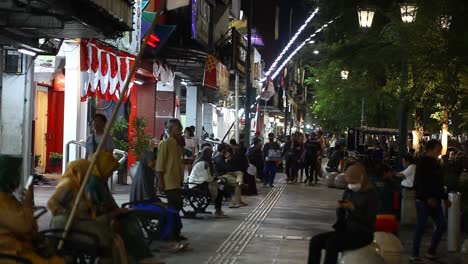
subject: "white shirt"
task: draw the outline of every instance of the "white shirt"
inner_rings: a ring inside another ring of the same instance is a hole
[[[192,156],[185,156],[185,159],[192,159],[194,157],[196,153],[196,144],[194,139],[192,138],[184,138],[185,142],[185,149],[192,151]],[[193,153],[194,151],[195,153]]]
[[[330,142],[330,148],[335,148],[337,140],[336,139],[332,139]]]
[[[188,187],[192,188],[196,185],[193,184],[204,184],[202,183],[207,182],[209,183],[214,181],[213,177],[211,174],[209,167],[205,168],[206,162],[197,162],[193,167],[190,175],[188,179],[190,186]]]
[[[402,186],[408,188],[413,188],[414,184],[414,180],[416,169],[416,165],[412,164],[405,169],[405,170],[401,172],[404,176],[404,178],[401,183]]]

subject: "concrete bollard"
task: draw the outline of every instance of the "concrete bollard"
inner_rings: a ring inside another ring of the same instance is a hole
[[[450,208],[448,208],[448,215],[447,238],[447,248],[449,252],[455,252],[459,251],[460,240],[461,228],[461,194],[457,192],[450,192],[448,196],[450,201],[452,204]]]
[[[374,242],[378,244],[380,248],[380,254],[384,259],[386,264],[401,264],[401,254],[403,247],[401,242],[396,236],[391,233],[383,232],[374,232]]]
[[[342,172],[341,174],[337,175],[335,179],[335,187],[339,189],[345,189],[347,185],[345,180],[344,175]]]
[[[379,245],[374,242],[373,241],[370,245],[360,248],[356,250],[352,250],[343,252],[340,252],[338,257],[337,264],[363,264],[367,263],[372,264],[385,264],[383,258],[379,255],[380,248],[379,250]],[[321,259],[320,264],[324,264],[326,250],[322,249],[321,254]]]
[[[414,190],[404,189],[402,191],[401,212],[401,224],[406,225],[412,225],[416,224],[416,211],[415,200],[416,194]]]
[[[374,264],[386,264],[385,260],[382,257],[379,253],[379,248],[373,243],[365,247],[355,250],[347,251],[343,252],[337,263],[342,264],[361,264],[365,263]]]
[[[333,172],[332,173],[328,173],[325,178],[326,178],[326,183],[327,187],[332,188],[336,187],[335,186],[335,179],[338,174],[339,173]]]

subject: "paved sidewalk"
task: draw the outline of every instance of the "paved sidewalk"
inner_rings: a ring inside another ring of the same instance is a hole
[[[278,174],[276,183],[274,188],[265,188],[258,184],[259,196],[244,197],[249,206],[236,209],[222,208],[230,218],[222,219],[217,219],[210,215],[204,216],[204,219],[193,220],[183,219],[183,234],[188,238],[195,251],[175,254],[167,252],[168,245],[160,242],[154,243],[152,247],[162,249],[158,256],[167,263],[208,263],[212,264],[235,263],[246,263],[265,264],[269,263],[302,264],[306,263],[308,252],[308,244],[310,237],[318,233],[330,230],[335,220],[336,201],[341,197],[341,190],[327,188],[323,185],[313,186],[307,186],[303,184],[286,184],[284,174]],[[412,227],[404,226],[399,235],[404,246],[403,263],[407,263],[411,247]],[[431,263],[440,263],[455,264],[460,262],[457,254],[446,252],[446,239],[439,246],[442,257],[439,262],[427,262]],[[43,206],[54,187],[37,187],[36,192],[36,203]],[[117,186],[115,197],[118,203],[127,202],[129,186]],[[422,253],[427,249],[431,233],[429,228],[423,242]],[[40,218],[40,228],[48,227],[49,216]]]

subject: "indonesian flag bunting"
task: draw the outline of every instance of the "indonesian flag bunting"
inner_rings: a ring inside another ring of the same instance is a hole
[[[127,100],[134,83],[132,81],[126,94],[122,95],[121,91],[124,87],[126,80],[129,76],[129,72],[135,61],[135,57],[125,52],[117,52],[110,48],[90,40],[83,40],[80,45],[81,53],[80,51],[81,91],[81,101],[86,101],[87,97],[95,95],[102,99],[118,101],[121,96],[124,96],[124,101]]]
[[[252,125],[252,129],[256,131],[257,134],[258,132],[259,134],[260,130],[258,126],[258,125],[259,111],[260,113],[259,106],[260,104],[257,101],[256,106],[256,111],[254,120]],[[249,112],[246,114],[250,114],[250,110]]]
[[[269,78],[266,87],[262,90],[260,99],[267,101],[271,99],[276,93],[275,89],[274,88],[274,84],[272,80],[270,79]]]
[[[177,120],[181,120],[181,116],[179,102],[179,98],[180,97],[176,96],[175,101],[175,105],[174,118],[179,119]]]

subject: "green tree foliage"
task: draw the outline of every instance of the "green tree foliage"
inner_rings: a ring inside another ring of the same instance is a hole
[[[144,117],[136,117],[133,122],[133,127],[131,131],[131,137],[129,145],[134,154],[138,157],[143,153],[146,151],[150,151],[151,149],[151,141],[153,137],[152,135],[146,132],[147,125],[146,121]]]
[[[125,151],[128,151],[128,121],[122,116],[120,116],[120,117],[116,119],[111,130],[111,132],[112,138],[116,148],[117,149]]]
[[[367,120],[369,126],[397,127],[398,108],[401,102],[399,98],[401,90],[405,94],[406,102],[417,121],[436,132],[441,123],[445,122],[443,113],[447,112],[455,124],[451,129],[466,129],[467,125],[463,118],[468,116],[468,104],[465,103],[468,84],[466,70],[468,63],[468,35],[466,31],[468,6],[461,0],[427,0],[418,2],[419,7],[416,22],[411,24],[405,24],[401,22],[399,6],[397,1],[367,1],[377,9],[372,28],[364,32],[358,28],[357,5],[355,1],[337,0],[317,1],[321,10],[318,25],[335,17],[340,17],[322,33],[319,47],[311,46],[305,49],[303,58],[307,61],[313,59],[314,68],[310,72],[308,84],[315,87],[315,99],[311,104],[311,111],[321,119],[325,127],[333,128],[359,125],[360,115],[360,102],[362,97],[366,98]],[[451,16],[450,28],[443,28],[440,23],[442,16]],[[341,80],[339,72],[344,69],[350,72],[348,80]],[[318,64],[311,51],[320,48],[321,53]],[[314,83],[315,79],[319,79],[320,83]]]

